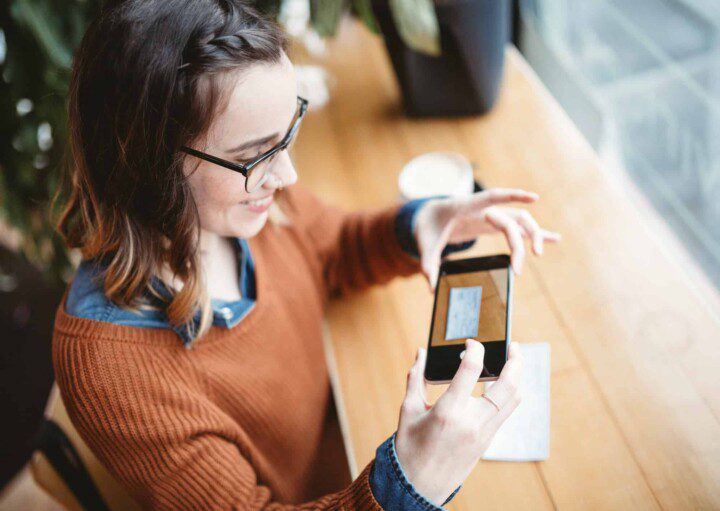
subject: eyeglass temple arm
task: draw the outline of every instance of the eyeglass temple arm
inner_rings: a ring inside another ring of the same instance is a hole
[[[296,121],[289,131],[275,150],[271,151],[263,156],[260,160],[252,163],[249,168],[255,164],[260,162],[271,156],[279,151],[284,149],[289,143],[292,139],[299,128],[301,121],[307,111],[308,101],[298,95],[298,99],[301,100],[301,109],[299,113]]]
[[[301,108],[296,121],[284,138],[281,145],[286,146],[293,137],[299,128],[301,122],[307,110],[308,106],[308,101],[300,96],[297,96],[301,104]]]

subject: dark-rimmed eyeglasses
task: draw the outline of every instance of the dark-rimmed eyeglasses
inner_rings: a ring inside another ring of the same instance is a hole
[[[269,165],[267,165],[272,157],[289,146],[293,140],[299,128],[308,106],[308,100],[297,95],[298,108],[287,132],[280,142],[267,151],[247,162],[234,162],[220,158],[186,146],[181,146],[183,151],[193,156],[240,173],[245,177],[245,190],[249,193],[256,191],[267,179],[269,175],[268,172]],[[262,165],[263,161],[267,164]]]

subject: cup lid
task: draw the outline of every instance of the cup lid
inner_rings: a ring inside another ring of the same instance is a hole
[[[399,176],[399,186],[401,194],[408,200],[425,197],[441,195],[454,196],[470,195],[473,191],[473,171],[471,162],[461,154],[452,152],[429,152],[416,157],[409,161],[403,168]]]

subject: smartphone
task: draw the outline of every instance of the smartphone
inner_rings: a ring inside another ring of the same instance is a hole
[[[491,381],[497,379],[506,362],[511,333],[512,273],[509,255],[502,255],[444,261],[441,265],[437,284],[428,344],[425,378],[429,384],[450,383],[458,368],[465,349],[465,342],[469,337],[483,343],[485,350],[484,367],[478,381]]]

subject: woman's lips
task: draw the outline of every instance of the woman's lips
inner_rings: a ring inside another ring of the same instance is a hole
[[[265,198],[241,201],[240,204],[250,211],[256,213],[260,213],[264,212],[269,208],[273,201],[273,195],[268,195]]]

